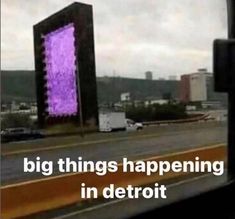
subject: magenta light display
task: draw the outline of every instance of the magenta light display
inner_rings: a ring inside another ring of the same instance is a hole
[[[44,39],[45,53],[46,75],[47,96],[48,108],[48,112],[50,116],[69,116],[77,114],[78,108],[77,96],[76,75],[76,67],[75,63],[76,59],[75,55],[74,36],[74,27],[73,23],[65,26],[47,34]]]

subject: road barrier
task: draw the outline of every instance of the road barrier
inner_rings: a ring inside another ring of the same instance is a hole
[[[139,186],[170,179],[189,174],[180,172],[181,173],[170,172],[166,173],[162,176],[155,174],[148,176],[144,173],[129,172],[127,173],[121,172],[122,168],[117,168],[120,170],[115,173],[108,173],[103,176],[99,176],[92,172],[78,173],[52,177],[15,184],[5,186],[1,187],[1,194],[2,204],[1,218],[6,219],[29,215],[36,213],[61,207],[82,201],[80,194],[80,187],[81,183],[85,183],[87,187],[95,187],[98,189],[99,195],[101,195],[102,189],[110,184],[114,184],[118,187],[124,187],[128,185]],[[180,152],[144,159],[144,161],[159,161],[164,160],[172,162],[176,160],[181,161],[195,160],[196,156],[200,157],[200,160],[205,160],[212,161],[225,159],[226,149],[225,145],[221,144],[194,149],[186,151]],[[118,165],[122,167],[122,164]]]
[[[162,125],[167,124],[188,123],[202,121],[212,120],[213,119],[209,118],[209,114],[202,114],[204,115],[197,116],[190,118],[185,119],[169,120],[152,121],[147,122],[143,122],[143,125],[147,126],[150,125]]]

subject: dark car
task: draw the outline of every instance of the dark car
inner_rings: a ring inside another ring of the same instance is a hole
[[[19,127],[21,128],[12,128],[6,129],[2,131],[1,132],[1,142],[6,143],[6,142],[17,141],[27,140],[34,139],[43,138],[44,136],[41,132],[37,130],[33,130],[28,128],[23,128]]]

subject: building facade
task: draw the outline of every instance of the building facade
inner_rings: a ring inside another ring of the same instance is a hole
[[[206,70],[202,71],[201,68],[198,72],[190,74],[183,75],[181,76],[180,85],[180,101],[184,103],[193,102],[199,102],[211,100],[217,100],[218,98],[218,94],[214,92],[214,88],[213,75],[212,73],[208,73]]]
[[[208,74],[204,73],[194,73],[190,75],[190,101],[194,102],[199,101],[206,101],[207,99],[207,77],[209,77]]]
[[[180,85],[180,102],[185,103],[191,102],[190,101],[190,75],[183,75],[181,76]]]
[[[170,75],[168,78],[168,80],[177,80],[177,76],[175,75]]]
[[[151,71],[147,71],[146,73],[145,71],[145,79],[148,80],[153,80],[153,73]]]

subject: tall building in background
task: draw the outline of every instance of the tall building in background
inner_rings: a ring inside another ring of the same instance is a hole
[[[194,73],[190,75],[190,101],[194,102],[197,101],[206,101],[207,99],[207,94],[206,79],[207,75],[204,73]]]
[[[191,74],[190,81],[191,92],[190,97],[191,101],[206,101],[213,100],[218,98],[218,96],[214,91],[214,83],[213,74],[208,72],[207,69],[203,68],[202,69],[198,69],[198,72],[193,74]]]
[[[180,87],[180,98],[181,102],[187,103],[188,102],[196,102],[207,101],[213,99],[212,97],[215,96],[215,92],[213,92],[213,77],[212,73],[208,73],[206,69],[198,69],[198,72],[181,76]]]
[[[147,71],[146,73],[145,71],[145,79],[148,80],[153,80],[153,73],[151,71]]]
[[[177,76],[175,75],[171,75],[167,78],[170,80],[177,80]]]
[[[190,75],[183,75],[181,76],[180,85],[180,101],[184,103],[186,103],[190,102]]]

